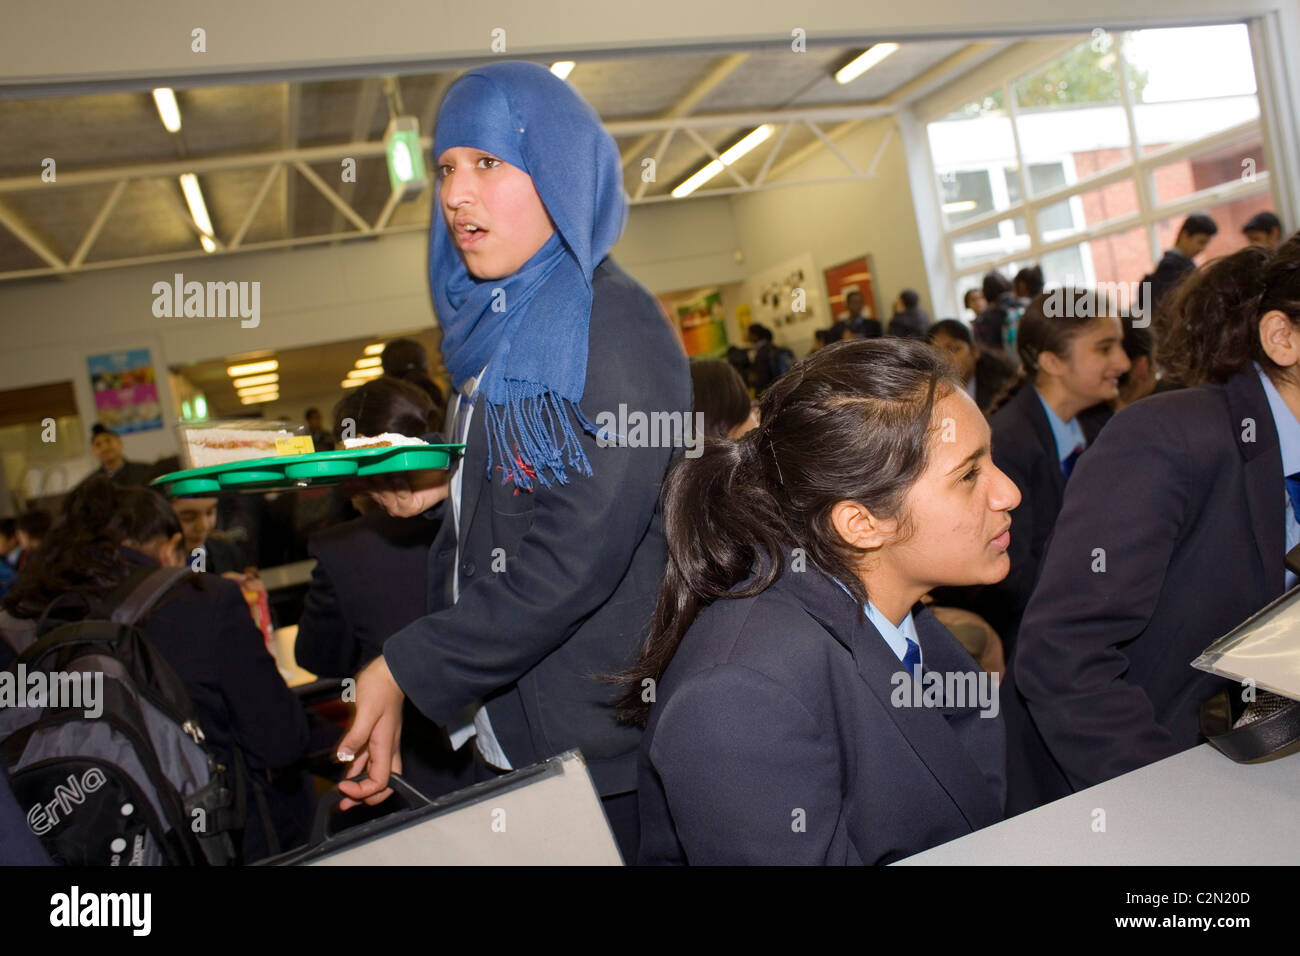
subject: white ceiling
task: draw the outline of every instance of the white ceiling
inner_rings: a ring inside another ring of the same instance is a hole
[[[69,264],[116,186],[111,179],[84,185],[40,185],[19,191],[4,188],[6,181],[37,176],[46,157],[55,159],[59,175],[319,147],[380,142],[390,114],[381,77],[176,90],[184,125],[176,135],[163,129],[151,96],[141,91],[0,101],[0,274],[50,268],[50,259]],[[812,47],[802,54],[763,50],[732,59],[715,54],[633,57],[579,63],[568,79],[607,122],[752,111],[873,104],[923,76],[947,83],[1008,44],[987,44],[979,56],[962,59],[963,41],[910,42],[849,85],[835,84],[832,73],[862,50]],[[199,247],[172,164],[162,175],[142,176],[136,169],[83,260],[86,267],[106,266],[119,260],[193,255]],[[277,176],[242,240],[244,247],[303,241],[356,229],[300,172],[288,167]],[[203,173],[199,177],[218,240],[228,243],[252,207],[271,163]],[[382,154],[358,159],[356,185],[340,183],[338,158],[306,163],[370,224],[379,220],[391,193]],[[659,164],[657,181],[645,190],[644,199],[659,198],[710,158],[689,135],[677,133]],[[403,111],[420,118],[422,134],[428,135],[436,106],[453,74],[397,76]],[[414,229],[428,226],[429,194],[395,207],[388,226]],[[752,128],[749,124],[699,129],[700,137],[720,152]],[[640,164],[626,154],[642,136],[620,134],[629,194],[640,186]],[[816,139],[810,128],[793,126],[779,153],[783,159]],[[762,165],[775,138],[735,166],[748,179]],[[724,64],[733,69],[701,95],[701,82]],[[715,188],[735,185],[725,174],[710,185]],[[652,156],[659,134],[638,153]],[[49,278],[11,277],[8,281],[53,281]],[[956,55],[954,66],[945,74],[943,64]]]

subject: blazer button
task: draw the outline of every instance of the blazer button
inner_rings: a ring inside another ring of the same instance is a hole
[[[468,577],[473,576],[476,570],[476,566],[474,562],[470,560],[468,560],[462,563],[461,570],[463,576]]]

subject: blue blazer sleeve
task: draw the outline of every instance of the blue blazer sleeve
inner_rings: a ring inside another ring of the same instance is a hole
[[[1190,508],[1186,474],[1190,454],[1177,426],[1156,414],[1160,406],[1140,402],[1113,418],[1073,473],[1039,581],[1022,621],[1014,678],[1043,737],[1073,786],[1080,789],[1169,756],[1178,751],[1168,730],[1157,723],[1153,704],[1143,689],[1125,678],[1129,665],[1122,647],[1144,632],[1160,597],[1169,563]],[[1187,661],[1170,661],[1169,667],[1186,667]]]
[[[829,733],[789,690],[757,671],[735,664],[722,664],[693,678],[674,693],[663,713],[649,753],[661,780],[680,844],[690,864],[822,864],[839,819],[842,788],[837,748]]]

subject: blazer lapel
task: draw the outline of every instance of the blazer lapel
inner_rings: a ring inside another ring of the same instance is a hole
[[[1063,500],[1065,485],[1065,477],[1060,467],[1060,459],[1051,426],[1037,393],[1031,383],[1026,383],[1017,396],[1021,411],[1032,427],[1036,439],[1045,452],[1052,467],[1048,468],[1058,503]]]
[[[480,395],[479,400],[475,403],[462,461],[460,521],[457,529],[460,553],[466,554],[468,535],[484,483],[483,476],[486,460],[487,439],[483,413],[484,398]],[[462,402],[469,402],[468,398],[462,397]]]
[[[798,577],[800,599],[808,610],[853,657],[861,677],[908,742],[952,800],[973,830],[1003,818],[998,797],[991,791],[983,773],[946,719],[957,711],[895,704],[896,674],[906,674],[906,670],[875,627],[865,619],[859,620],[856,604],[833,580],[815,569],[803,574],[786,573],[778,584]],[[958,666],[932,628],[917,626],[924,660],[923,670],[954,671]],[[973,661],[962,668],[971,669]]]
[[[1285,525],[1284,503],[1285,485],[1282,469],[1280,446],[1268,401],[1252,365],[1231,378],[1224,386],[1236,441],[1242,457],[1247,498],[1253,533],[1262,563],[1266,602],[1284,591]]]

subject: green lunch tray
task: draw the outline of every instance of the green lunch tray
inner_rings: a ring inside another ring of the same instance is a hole
[[[384,475],[409,471],[448,468],[453,456],[461,454],[464,444],[393,446],[267,457],[169,473],[154,479],[151,484],[161,488],[168,497],[207,494],[228,491],[258,492],[334,485],[348,479]]]

